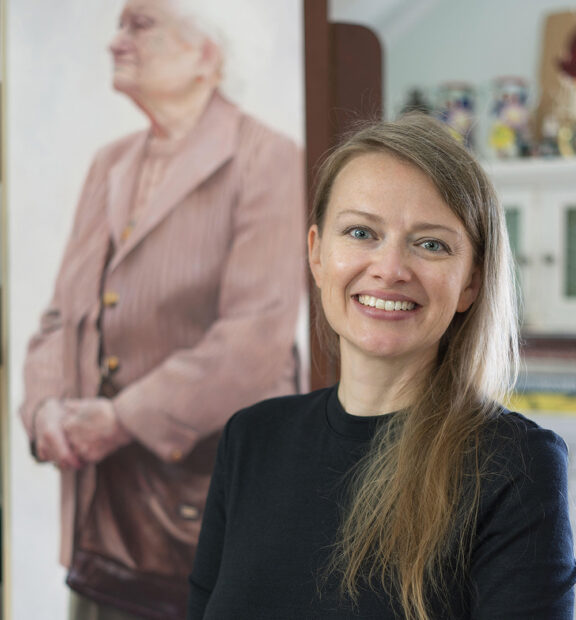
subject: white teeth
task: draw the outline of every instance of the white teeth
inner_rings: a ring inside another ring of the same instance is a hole
[[[374,307],[378,309],[382,309],[386,311],[391,311],[412,310],[415,306],[414,302],[402,301],[396,301],[386,300],[367,295],[358,295],[358,301],[363,305]]]

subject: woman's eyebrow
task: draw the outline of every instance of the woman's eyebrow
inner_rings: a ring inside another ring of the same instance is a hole
[[[418,222],[413,225],[413,229],[419,231],[425,231],[438,230],[450,233],[458,236],[461,234],[458,230],[446,225],[429,222]]]
[[[338,218],[345,216],[351,215],[364,217],[371,220],[380,222],[384,220],[382,217],[374,213],[368,211],[364,211],[359,209],[346,209],[339,212],[336,216]]]

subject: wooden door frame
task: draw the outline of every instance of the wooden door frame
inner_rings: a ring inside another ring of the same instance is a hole
[[[312,204],[315,172],[324,154],[337,142],[340,135],[353,121],[380,118],[383,114],[382,103],[382,51],[380,43],[372,31],[362,26],[330,23],[328,15],[328,0],[304,0],[305,86],[306,127],[306,160],[308,205]],[[338,379],[339,371],[337,360],[330,356],[319,340],[317,326],[316,286],[309,276],[310,312],[310,385],[313,390],[335,383]]]

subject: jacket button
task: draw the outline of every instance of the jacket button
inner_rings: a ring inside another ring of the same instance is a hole
[[[180,515],[183,519],[192,521],[197,520],[200,516],[200,512],[198,508],[194,506],[187,504],[181,504],[179,507],[179,511]]]
[[[182,460],[183,456],[183,455],[182,451],[178,449],[174,449],[171,453],[170,455],[170,459],[174,462],[178,462]]]
[[[129,223],[123,230],[121,234],[121,240],[124,241],[128,240],[128,239],[131,235],[134,227],[134,223]]]
[[[103,377],[108,377],[112,373],[118,370],[120,366],[120,359],[116,356],[112,355],[107,357],[103,361],[102,366],[101,373]]]
[[[112,307],[116,305],[118,303],[119,299],[119,295],[117,292],[111,291],[106,291],[103,295],[103,302],[104,306],[108,307]]]

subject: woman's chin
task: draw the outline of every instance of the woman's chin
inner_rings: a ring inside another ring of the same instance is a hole
[[[137,91],[137,87],[134,80],[129,76],[124,74],[120,71],[116,71],[113,77],[112,86],[116,91],[130,96]]]
[[[369,358],[380,358],[384,359],[389,358],[394,358],[402,355],[404,351],[401,343],[395,341],[390,339],[377,339],[373,338],[359,339],[352,348]]]

